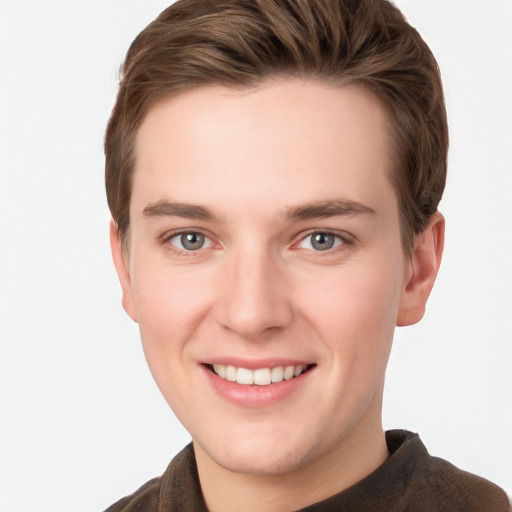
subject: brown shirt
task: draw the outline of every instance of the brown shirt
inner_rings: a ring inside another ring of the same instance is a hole
[[[402,430],[395,430],[385,433],[390,456],[379,468],[353,486],[323,501],[301,509],[302,512],[366,512],[370,511],[407,512],[510,512],[510,505],[504,491],[487,480],[463,471],[442,459],[430,456],[418,435]],[[191,443],[173,459],[163,475],[148,482],[133,494],[122,499],[108,508],[106,512],[207,512],[202,498],[193,448]]]

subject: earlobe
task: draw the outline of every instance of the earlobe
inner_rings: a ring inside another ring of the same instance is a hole
[[[444,245],[445,220],[441,213],[436,212],[432,217],[426,229],[416,237],[414,250],[410,258],[410,277],[402,293],[397,320],[397,326],[403,326],[415,324],[421,320],[425,312],[426,304],[434,283],[440,266]]]
[[[123,252],[122,241],[118,230],[113,221],[110,221],[110,240],[113,260],[122,289],[122,306],[133,321],[137,322],[135,303],[132,290],[131,279],[125,255]]]

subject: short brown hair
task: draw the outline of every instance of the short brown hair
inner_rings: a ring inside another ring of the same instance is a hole
[[[391,179],[398,198],[403,246],[407,251],[412,249],[415,236],[425,229],[441,198],[445,183],[448,140],[447,121],[439,69],[432,53],[417,31],[409,25],[400,11],[387,0],[179,0],[164,11],[138,35],[129,49],[123,66],[118,95],[107,129],[105,142],[107,199],[114,221],[123,240],[128,232],[135,140],[138,129],[150,108],[161,99],[193,88],[213,84],[235,87],[252,87],[271,77],[298,77],[315,79],[334,84],[359,83],[375,92],[386,107],[392,140],[393,170]]]

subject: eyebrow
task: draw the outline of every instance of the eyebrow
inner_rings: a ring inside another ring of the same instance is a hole
[[[372,208],[361,203],[350,200],[342,199],[334,199],[330,200],[323,200],[289,207],[284,211],[284,219],[304,220],[333,217],[338,216],[351,216],[360,214],[375,215],[376,211]]]
[[[159,217],[171,217],[175,216],[184,218],[200,220],[214,220],[215,217],[211,211],[205,207],[201,206],[184,203],[170,202],[166,200],[161,200],[157,202],[147,205],[144,209],[142,213],[144,217],[152,218]]]
[[[323,200],[306,203],[302,205],[290,206],[285,209],[282,216],[285,220],[306,220],[320,218],[325,218],[339,216],[351,216],[359,214],[364,214],[375,215],[376,211],[372,208],[361,203],[344,199],[334,199],[330,200]],[[161,200],[147,205],[143,211],[143,216],[148,218],[167,217],[180,217],[189,219],[213,221],[217,219],[215,216],[208,208],[198,205]]]

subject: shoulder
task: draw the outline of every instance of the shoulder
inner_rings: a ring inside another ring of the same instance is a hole
[[[206,512],[201,493],[194,451],[191,443],[173,458],[163,475],[149,481],[132,494],[123,498],[108,508],[105,512],[143,512],[174,511],[179,512],[184,510],[194,512]]]
[[[134,512],[143,511],[148,512],[157,511],[158,507],[161,481],[161,476],[150,480],[132,494],[121,499],[109,507],[105,512]]]
[[[427,492],[436,492],[444,503],[455,503],[463,510],[469,511],[508,512],[510,508],[510,503],[504,491],[493,483],[483,478],[460,469],[443,459],[436,457],[431,457],[425,473],[427,480]]]
[[[404,488],[405,493],[403,497],[407,501],[406,495],[418,508],[414,510],[423,511],[432,510],[476,512],[484,511],[489,512],[510,512],[510,503],[505,493],[500,487],[485,479],[460,469],[442,458],[431,456],[421,441],[418,435],[403,431],[387,432],[388,440],[388,446],[396,443],[395,456],[402,457],[408,468],[408,485]],[[435,502],[436,508],[431,508]]]

